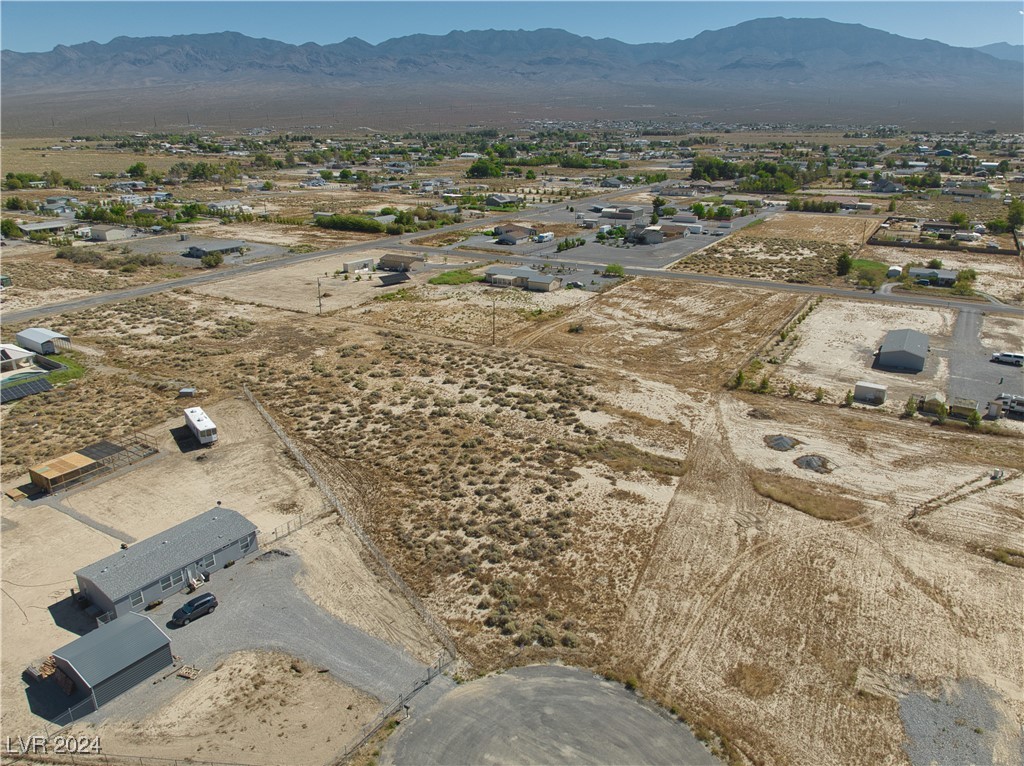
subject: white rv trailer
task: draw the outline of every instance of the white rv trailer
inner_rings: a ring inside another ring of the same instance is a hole
[[[215,443],[218,439],[217,427],[201,407],[193,407],[184,409],[185,420],[188,427],[201,445],[207,445]]]

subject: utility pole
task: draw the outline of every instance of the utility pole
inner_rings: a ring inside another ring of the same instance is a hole
[[[318,297],[317,295],[318,303],[318,315],[322,315],[322,303],[321,282],[321,278],[317,276],[317,283]]]
[[[492,297],[492,341],[491,345],[494,346],[496,345],[496,299]]]

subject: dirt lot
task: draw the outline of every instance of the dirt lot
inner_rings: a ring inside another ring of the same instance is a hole
[[[836,244],[859,245],[866,241],[883,218],[875,216],[858,215],[799,213],[787,212],[778,214],[756,225],[747,227],[737,233],[736,238],[787,240],[796,240],[804,242],[820,242]]]
[[[105,752],[175,759],[219,760],[318,766],[336,756],[378,710],[379,702],[339,682],[306,663],[281,653],[241,652],[232,655],[188,685],[158,712],[139,721],[105,724],[98,727],[74,728],[71,733],[101,738]]]
[[[383,287],[379,277],[387,272],[345,275],[341,271],[344,263],[351,260],[369,258],[378,259],[386,254],[387,250],[368,250],[355,254],[330,256],[270,271],[223,280],[194,289],[197,294],[223,297],[238,302],[311,314],[318,314],[318,278],[320,282],[319,292],[322,311],[327,313],[371,303],[375,297],[392,293],[403,288],[407,290],[424,285],[433,272],[414,272],[410,281],[397,286]]]
[[[783,282],[812,283],[830,283],[836,280],[837,260],[841,254],[851,252],[852,246],[819,241],[735,236],[702,249],[680,260],[673,266],[673,270],[761,279]]]
[[[184,275],[185,271],[179,267],[166,265],[147,266],[131,271],[124,271],[115,263],[122,255],[120,248],[114,245],[86,245],[82,243],[76,250],[92,249],[111,261],[110,268],[97,268],[89,264],[75,264],[68,260],[55,258],[56,249],[46,245],[18,245],[4,248],[3,274],[12,278],[13,286],[0,291],[0,308],[6,311],[16,311],[45,304],[68,300],[93,293],[111,291],[176,278]]]
[[[955,212],[965,212],[972,220],[987,221],[998,219],[1005,219],[1007,206],[1002,204],[1001,200],[985,199],[966,202],[956,201],[953,195],[937,195],[926,200],[912,199],[898,200],[895,215],[904,215],[941,220],[948,220],[950,215]]]
[[[911,374],[872,369],[873,357],[889,329],[910,328],[926,333],[932,338],[950,338],[957,312],[946,309],[867,304],[856,301],[829,299],[817,306],[800,325],[795,348],[773,374],[772,382],[776,389],[784,389],[791,382],[796,383],[800,391],[808,395],[820,387],[824,389],[827,401],[840,402],[847,389],[852,390],[857,381],[864,380],[889,386],[885,409],[899,413],[910,394],[926,395],[934,391],[945,391],[948,380],[948,362],[932,353],[923,373]]]
[[[1019,742],[1024,676],[1016,650],[1024,641],[1021,621],[1006,618],[1006,605],[1024,598],[1018,561],[1022,454],[1018,439],[939,429],[879,412],[723,391],[742,358],[782,329],[807,301],[794,295],[636,279],[600,294],[495,292],[474,283],[449,289],[416,284],[402,299],[359,303],[320,317],[198,293],[161,295],[60,318],[52,324],[100,352],[75,390],[60,389],[5,410],[4,470],[14,473],[29,455],[67,442],[70,450],[114,415],[159,430],[174,413],[167,388],[172,380],[198,382],[231,425],[239,383],[247,383],[299,443],[413,588],[452,632],[473,673],[553,658],[604,672],[673,707],[738,763],[907,763],[899,699],[909,691],[928,693],[950,679],[976,679],[1001,700],[1002,718],[977,727],[994,763],[1002,758],[999,742]],[[4,614],[4,678],[15,680],[30,651],[7,652],[37,630],[49,649],[64,643],[44,608],[69,587],[67,572],[117,544],[102,535],[82,562],[40,563],[32,546],[70,545],[80,525],[62,514],[43,510],[31,526],[5,505],[4,553],[25,569],[5,587]],[[389,596],[368,592],[373,576],[349,574],[359,555],[341,547],[349,536],[324,524],[295,536],[309,562],[299,584],[329,611],[422,652],[422,631]],[[233,460],[228,448],[265,449],[244,429],[208,467],[226,470],[224,500],[272,513],[292,480],[279,479],[289,462],[269,448],[251,462]],[[855,329],[866,348],[880,340],[871,333],[895,321],[942,335],[952,318],[941,311],[895,316],[879,303],[866,318],[839,301],[824,301],[796,331],[809,345]],[[99,500],[101,485],[89,507],[124,526],[132,520]],[[800,443],[789,453],[768,449],[764,437],[788,435]],[[828,353],[856,358],[855,345],[806,351],[809,363]],[[5,681],[5,727],[20,690]],[[823,474],[799,468],[793,460],[816,457]],[[248,490],[235,475],[267,481]],[[1003,484],[987,480],[996,467],[1007,472]],[[275,288],[249,285],[249,299]],[[799,363],[802,345],[780,373]],[[493,315],[498,343],[490,346]]]

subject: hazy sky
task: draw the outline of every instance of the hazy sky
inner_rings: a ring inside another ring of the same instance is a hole
[[[18,51],[47,51],[59,44],[69,45],[89,41],[104,43],[118,36],[147,36],[232,31],[294,43],[332,43],[353,36],[372,43],[416,33],[443,34],[453,30],[559,28],[595,38],[610,37],[630,43],[661,42],[690,38],[706,29],[721,29],[752,18],[779,16],[827,19],[862,24],[911,38],[928,38],[950,44],[971,47],[997,42],[1024,43],[1023,2],[934,1],[882,2],[789,2],[722,0],[718,2],[603,0],[576,0],[568,2],[429,2],[258,2],[238,0],[231,2],[164,2],[160,1],[88,2],[4,0],[0,3],[0,40],[3,48]]]

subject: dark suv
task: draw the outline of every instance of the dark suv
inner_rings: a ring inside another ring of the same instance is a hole
[[[180,608],[174,612],[172,619],[172,623],[179,626],[184,626],[189,624],[193,620],[205,614],[213,612],[218,605],[218,601],[213,593],[206,593],[193,598],[188,601]]]

